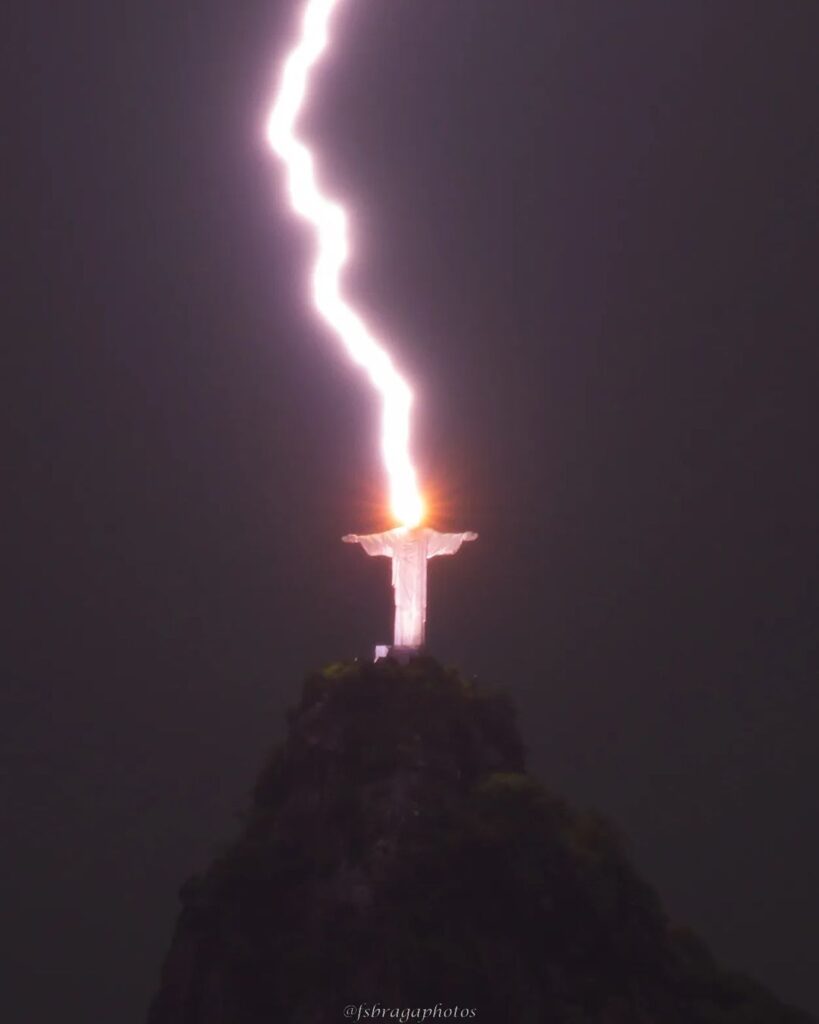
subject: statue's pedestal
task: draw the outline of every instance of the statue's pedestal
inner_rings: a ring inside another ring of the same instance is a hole
[[[396,660],[399,664],[406,665],[412,657],[416,657],[421,653],[421,649],[417,647],[412,647],[392,645],[376,645],[374,660],[377,661],[381,659],[390,657]]]

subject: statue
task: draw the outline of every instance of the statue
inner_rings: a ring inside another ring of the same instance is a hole
[[[441,555],[451,555],[457,552],[463,542],[474,541],[478,536],[476,532],[442,533],[426,527],[399,527],[382,533],[366,535],[347,534],[341,539],[346,543],[359,543],[369,556],[384,556],[392,558],[392,581],[395,599],[395,617],[394,646],[402,651],[423,649],[425,639],[426,608],[427,600],[427,559]]]

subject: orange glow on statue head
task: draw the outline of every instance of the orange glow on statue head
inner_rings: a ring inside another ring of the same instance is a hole
[[[393,516],[399,524],[407,528],[413,528],[421,525],[426,515],[426,505],[413,479],[412,486],[408,486],[404,489],[394,489],[391,504],[391,511]]]

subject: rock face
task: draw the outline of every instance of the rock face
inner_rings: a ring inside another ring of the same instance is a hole
[[[434,1018],[485,1021],[523,1024],[809,1024],[809,1016],[787,1008],[749,980],[721,971],[699,940],[668,922],[655,893],[631,870],[612,828],[596,817],[575,812],[527,775],[511,703],[502,693],[486,691],[426,657],[401,667],[391,662],[338,664],[306,679],[285,740],[261,771],[242,837],[200,877],[189,880],[181,889],[182,908],[148,1024],[319,1024],[342,1019],[345,1006],[363,1007],[361,1020],[377,1005],[398,1010],[391,1019],[420,1020],[423,1009],[441,1004]]]

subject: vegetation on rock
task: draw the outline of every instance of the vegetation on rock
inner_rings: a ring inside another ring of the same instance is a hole
[[[242,835],[206,872],[183,885],[181,913],[148,1024],[315,1024],[340,1019],[345,1005],[363,1003],[405,1008],[458,1005],[475,1008],[477,1021],[572,1024],[808,1024],[808,1016],[785,1007],[756,984],[718,968],[702,942],[669,922],[655,893],[631,869],[615,830],[601,818],[572,809],[525,773],[524,754],[508,695],[470,681],[426,656],[401,667],[393,662],[335,664],[305,679],[299,703],[290,714],[287,741],[273,750],[257,782]]]

